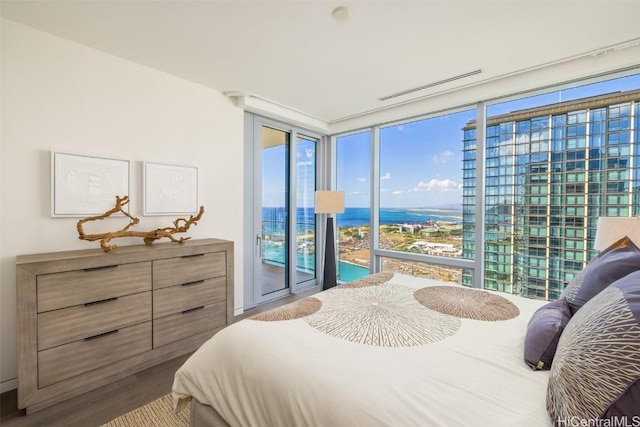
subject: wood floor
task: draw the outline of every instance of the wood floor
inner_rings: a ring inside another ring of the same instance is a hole
[[[99,426],[121,415],[171,392],[174,374],[189,356],[188,354],[132,375],[110,384],[27,416],[17,409],[17,395],[15,389],[0,395],[0,424],[4,427],[39,427],[43,426],[86,427]],[[307,291],[275,300],[246,311],[242,316],[236,316],[235,322],[257,313],[263,312],[282,305],[313,294],[320,290],[312,289]]]

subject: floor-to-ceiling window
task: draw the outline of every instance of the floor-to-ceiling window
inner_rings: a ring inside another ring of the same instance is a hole
[[[367,131],[338,137],[336,141],[337,163],[337,189],[345,192],[345,212],[338,215],[336,221],[338,245],[338,280],[343,281],[351,281],[370,274],[370,235],[371,173],[371,132]]]
[[[378,186],[367,185],[367,189],[378,188],[379,192],[357,203],[372,206],[378,215],[369,216],[369,224],[359,223],[360,257],[351,256],[364,261],[372,253],[372,271],[389,270],[456,281],[469,285],[545,299],[557,299],[566,284],[596,255],[593,244],[598,216],[637,216],[640,212],[640,76],[636,74],[582,85],[574,83],[555,90],[541,91],[533,95],[482,104],[471,110],[389,125],[375,126],[362,133],[337,137],[338,185],[347,190],[346,183],[353,181],[352,161],[359,138],[369,160],[369,169],[361,165],[363,185],[373,169]],[[341,236],[341,257],[355,252],[354,230],[349,230],[349,235]],[[476,118],[485,116],[486,126],[478,130]],[[367,148],[376,145],[371,141],[379,141],[379,150]],[[463,262],[476,259],[473,268]]]
[[[489,105],[486,110],[485,231],[485,276],[484,287],[543,299],[557,299],[566,285],[597,253],[592,249],[598,216],[636,216],[640,211],[637,195],[640,184],[638,173],[638,129],[634,124],[640,114],[638,107],[640,99],[640,75],[634,75]],[[468,123],[468,132],[475,128],[474,123]],[[468,182],[464,187],[470,187],[476,183]]]
[[[463,258],[463,226],[462,219],[463,197],[462,181],[463,177],[463,127],[477,116],[474,109],[408,122],[404,122],[380,128],[379,171],[379,247],[386,250],[451,258]],[[462,269],[454,267],[408,260],[398,254],[398,258],[384,257],[382,265],[382,270],[429,277],[452,282],[462,283]],[[473,258],[473,253],[466,253],[466,258]]]

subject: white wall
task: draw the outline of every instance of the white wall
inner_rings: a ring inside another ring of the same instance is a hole
[[[235,305],[237,313],[242,310],[242,246],[243,132],[243,112],[219,92],[167,74],[62,39],[7,20],[2,20],[1,130],[0,251],[1,268],[0,297],[0,378],[3,391],[15,387],[16,368],[15,259],[16,255],[98,247],[98,242],[79,241],[75,227],[77,219],[50,218],[50,151],[58,151],[131,160],[131,213],[142,218],[138,230],[148,230],[170,225],[174,217],[142,217],[141,212],[141,161],[153,161],[197,166],[199,170],[199,202],[206,208],[202,220],[187,233],[193,238],[219,237],[235,241]],[[140,240],[116,240],[117,244],[142,244]],[[119,228],[118,223],[107,230]]]

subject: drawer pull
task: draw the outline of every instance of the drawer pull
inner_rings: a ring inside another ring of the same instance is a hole
[[[198,254],[186,255],[182,256],[182,258],[190,258],[202,256],[206,255],[203,253]]]
[[[196,280],[198,281],[186,282],[188,283],[183,283],[182,286],[188,286],[198,284],[204,283],[206,281],[204,280]]]
[[[182,311],[181,313],[184,314],[198,310],[204,309],[206,307],[202,306],[199,306],[194,308]]]
[[[104,299],[102,300],[94,301],[87,303],[84,304],[84,306],[90,306],[98,304],[100,304],[112,301],[118,300],[119,297],[112,297],[110,298]]]
[[[115,330],[114,330],[100,334],[99,334],[85,338],[85,339],[83,340],[88,341],[111,335],[112,335],[119,332],[119,330],[117,329]]]
[[[84,271],[87,272],[102,270],[110,269],[119,267],[117,266],[119,265],[109,265],[105,266],[95,267],[89,268],[85,268]]]

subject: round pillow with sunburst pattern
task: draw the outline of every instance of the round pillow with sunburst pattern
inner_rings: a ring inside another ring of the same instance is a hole
[[[593,425],[601,420],[612,420],[606,422],[618,422],[623,419],[640,419],[640,271],[636,271],[615,282],[587,302],[570,320],[560,338],[551,369],[547,392],[547,408],[552,421],[556,426],[573,425],[568,423],[579,421]]]

